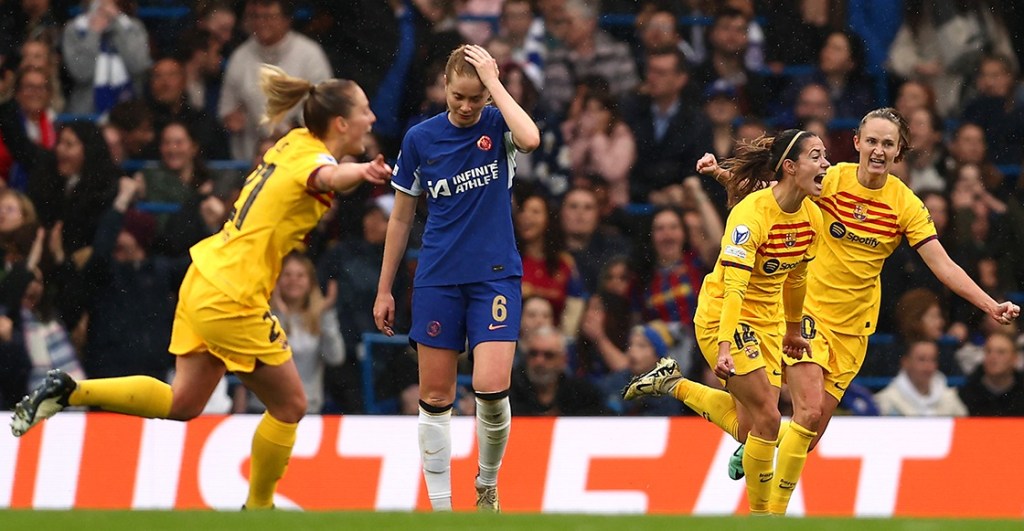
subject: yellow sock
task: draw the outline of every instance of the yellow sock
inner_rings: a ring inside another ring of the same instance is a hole
[[[769,510],[774,515],[785,515],[793,491],[799,479],[807,457],[809,445],[817,434],[794,422],[789,422],[790,426],[785,436],[780,438],[775,480],[773,480],[769,500]]]
[[[746,479],[748,499],[751,514],[764,514],[768,512],[769,506],[769,495],[772,489],[775,446],[774,441],[767,441],[750,434],[748,434],[743,456],[743,467]]]
[[[790,421],[783,420],[780,424],[778,435],[776,442],[776,447],[778,448],[783,438],[790,428]]]
[[[273,496],[278,482],[285,473],[296,437],[297,423],[285,423],[273,418],[269,413],[265,413],[253,437],[251,458],[249,495],[245,505],[247,509],[257,509],[273,507]]]
[[[146,376],[130,376],[124,377],[77,381],[77,387],[69,397],[69,404],[73,406],[87,406],[98,407],[108,411],[149,418],[167,418],[171,409],[173,395],[171,386],[157,379]]]
[[[673,396],[684,403],[691,409],[719,427],[739,442],[738,431],[739,427],[736,406],[732,396],[727,392],[709,387],[687,379],[681,379],[672,391]]]

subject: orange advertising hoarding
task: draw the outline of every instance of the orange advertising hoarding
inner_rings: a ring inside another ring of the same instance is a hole
[[[63,413],[18,439],[0,434],[0,508],[207,508],[236,510],[246,497],[250,440],[259,416],[211,416],[184,423],[101,414]],[[499,480],[503,510],[520,512],[740,514],[745,511],[744,483],[727,479],[725,463],[737,444],[710,424],[695,418],[514,418],[510,443]],[[818,448],[811,455],[790,506],[792,514],[822,515],[1024,517],[1024,462],[1017,446],[1024,432],[1024,419],[958,419],[835,418]],[[429,506],[420,476],[415,417],[311,416],[302,420],[289,470],[279,486],[277,506],[312,510],[426,510]],[[471,509],[475,498],[471,481],[477,469],[473,418],[455,418],[452,424],[454,502],[456,509]]]

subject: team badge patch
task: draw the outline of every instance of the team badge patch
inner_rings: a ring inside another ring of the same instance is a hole
[[[477,145],[478,148],[484,151],[488,151],[492,148],[493,144],[491,138],[486,135],[482,135],[479,140],[478,138]]]
[[[784,243],[786,247],[792,247],[796,244],[797,240],[797,233],[792,232],[786,234]]]
[[[428,323],[427,328],[427,332],[428,336],[433,337],[437,337],[441,332],[441,323],[435,320]]]
[[[750,236],[750,229],[745,225],[738,225],[734,230],[731,236],[731,241],[736,245],[743,245],[749,240]]]
[[[759,353],[759,349],[754,345],[746,345],[744,349],[746,356],[750,359],[754,359],[758,357]]]
[[[853,217],[859,221],[866,221],[868,212],[866,205],[862,204],[857,204],[854,208],[853,213]]]

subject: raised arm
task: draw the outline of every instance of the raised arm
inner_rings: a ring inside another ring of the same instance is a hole
[[[953,262],[944,248],[937,239],[931,239],[916,249],[929,268],[943,284],[963,298],[1002,324],[1008,324],[1018,317],[1020,313],[1020,307],[1008,301],[999,304],[981,288],[964,271],[960,266]]]
[[[384,160],[383,155],[379,155],[370,163],[355,163],[345,162],[335,165],[329,165],[321,167],[314,176],[313,183],[318,190],[325,191],[332,191],[344,194],[352,192],[364,181],[375,185],[384,184],[391,173],[391,168]]]
[[[498,68],[496,62],[484,48],[474,45],[465,47],[466,60],[475,67],[484,86],[490,93],[495,105],[501,112],[512,134],[513,140],[518,150],[525,153],[535,150],[540,144],[540,133],[534,121],[524,109],[518,104],[501,83],[498,76]]]

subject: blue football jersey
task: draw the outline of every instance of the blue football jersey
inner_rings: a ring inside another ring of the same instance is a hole
[[[472,127],[460,128],[450,123],[446,113],[439,114],[411,128],[405,136],[393,173],[392,186],[400,192],[416,196],[427,193],[428,216],[414,282],[416,286],[439,286],[471,283],[522,275],[522,263],[516,246],[511,209],[511,191],[515,167],[515,149],[508,126],[496,107],[484,107],[480,120]]]

